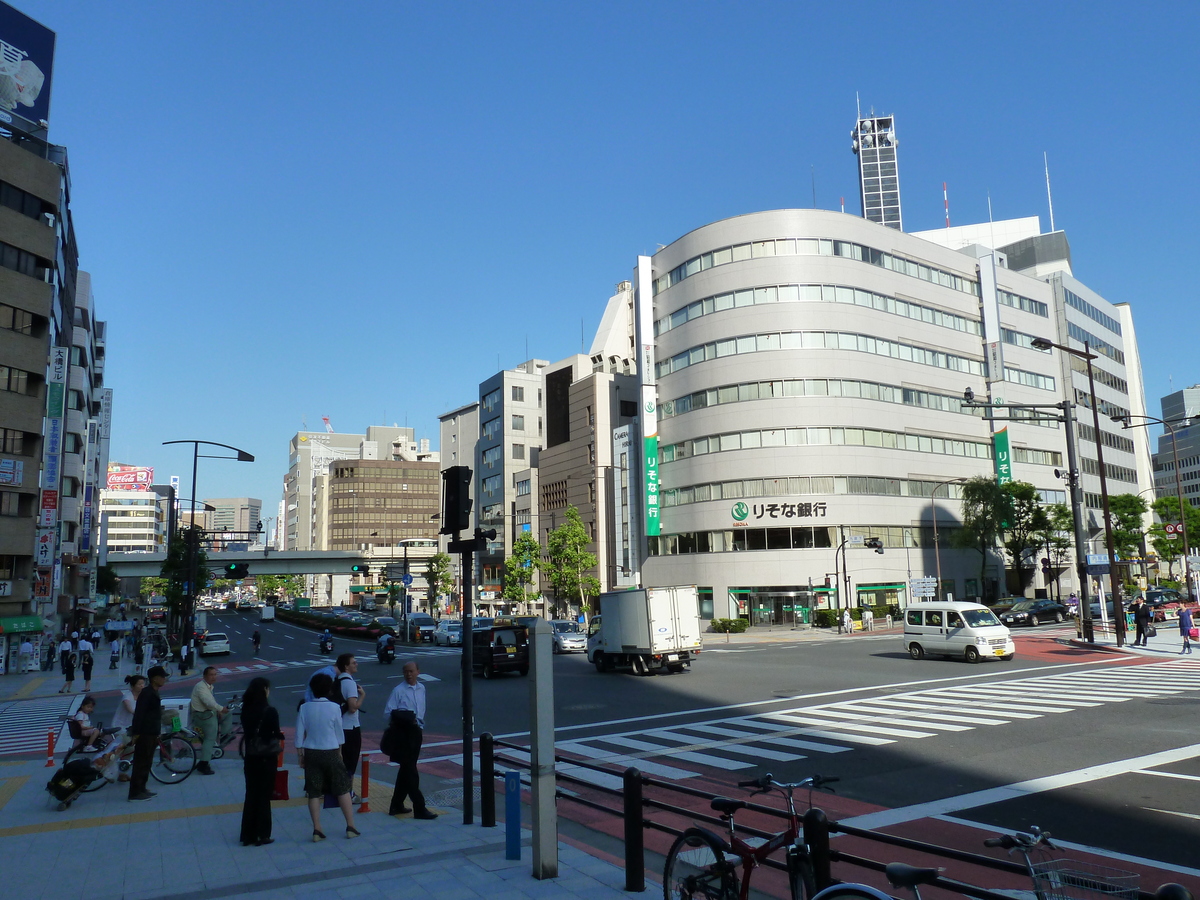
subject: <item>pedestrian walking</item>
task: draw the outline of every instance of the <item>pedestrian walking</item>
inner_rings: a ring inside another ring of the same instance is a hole
[[[848,608],[843,612],[842,625],[844,629],[844,633],[848,634],[852,633],[853,627],[853,620],[849,609]]]
[[[95,646],[92,641],[82,637],[78,642],[77,647],[80,667],[82,671],[85,683],[82,691],[86,693],[91,691],[91,681],[94,662],[94,654]]]
[[[393,690],[384,708],[385,723],[391,740],[381,742],[381,749],[385,743],[390,761],[400,763],[396,783],[389,809],[389,816],[412,812],[415,819],[436,819],[437,814],[429,810],[419,786],[419,775],[417,764],[422,745],[426,711],[426,693],[424,684],[419,681],[419,666],[411,659],[403,665],[403,681]],[[406,797],[412,800],[411,809],[403,805]]]
[[[114,634],[110,644],[110,670],[114,670],[118,668],[118,664],[121,657],[121,640],[119,634],[115,633]]]
[[[1135,599],[1132,610],[1133,617],[1136,630],[1135,635],[1135,640],[1132,646],[1147,646],[1148,635],[1152,618],[1152,613],[1142,597],[1138,595]]]
[[[253,656],[257,657],[259,653],[262,638],[259,631],[255,630],[251,638],[253,646]]]
[[[64,638],[60,645],[60,663],[65,683],[58,693],[72,693],[76,667],[78,663],[78,655],[75,642],[78,637],[78,632],[73,632],[70,638]]]
[[[344,740],[341,748],[344,766],[352,782],[356,770],[362,747],[362,733],[360,725],[359,710],[365,699],[365,689],[354,680],[359,666],[354,654],[344,653],[337,658],[336,665],[338,673],[335,679],[334,697],[341,699]],[[358,800],[356,793],[352,790],[352,803]]]
[[[135,741],[128,801],[146,801],[157,795],[146,788],[162,725],[162,703],[159,691],[169,678],[167,670],[160,666],[153,666],[148,673],[148,683],[138,694],[132,723],[129,730]]]
[[[305,773],[305,791],[313,827],[313,842],[323,841],[326,837],[321,828],[320,816],[324,795],[334,795],[345,820],[347,839],[361,836],[354,824],[351,797],[351,782],[342,760],[340,749],[344,740],[341,707],[329,699],[333,686],[333,678],[321,671],[310,680],[310,689],[315,699],[302,704],[296,722],[295,738],[299,762]]]
[[[200,732],[202,740],[196,770],[203,775],[211,775],[215,773],[210,764],[216,742],[228,734],[229,709],[214,698],[213,687],[219,677],[217,669],[211,665],[204,669],[201,680],[194,686],[190,699],[192,725]]]
[[[52,635],[48,634],[43,634],[42,648],[41,671],[49,671],[53,669],[54,662],[57,657],[56,650],[56,643]]]
[[[33,653],[33,646],[28,636],[23,637],[19,646],[18,655],[19,666],[18,673],[24,673],[30,670],[30,666]]]
[[[136,670],[140,672],[145,662],[145,649],[143,644],[139,641],[135,641],[133,651],[134,662]]]
[[[242,723],[246,734],[244,764],[245,795],[241,825],[240,839],[243,846],[261,846],[273,843],[271,804],[282,737],[278,711],[269,704],[270,683],[266,678],[256,677],[249,684],[243,696]]]
[[[1180,608],[1179,615],[1179,629],[1182,639],[1182,647],[1180,653],[1192,654],[1191,641],[1193,634],[1193,616],[1192,611],[1189,607]]]

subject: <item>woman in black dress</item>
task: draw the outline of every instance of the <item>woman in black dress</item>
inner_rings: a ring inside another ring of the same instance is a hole
[[[266,678],[256,677],[250,682],[243,697],[242,722],[246,737],[246,755],[244,761],[245,795],[240,838],[243,846],[261,846],[273,843],[271,803],[277,768],[277,757],[273,755],[250,755],[251,745],[267,743],[276,738],[282,739],[278,711],[269,704],[270,683]]]

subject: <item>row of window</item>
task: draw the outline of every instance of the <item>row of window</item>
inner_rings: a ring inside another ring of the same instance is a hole
[[[1050,349],[1043,349],[1033,346],[1034,337],[1021,332],[1006,328],[1001,328],[1001,336],[1004,343],[1048,354]]]
[[[418,509],[434,507],[439,503],[435,494],[428,499],[401,497],[333,497],[330,502],[331,508],[340,510],[345,509],[351,510],[362,509]]]
[[[1112,332],[1118,335],[1122,334],[1121,326],[1119,321],[1103,312],[1068,289],[1064,288],[1065,302]]]
[[[24,455],[27,433],[16,429],[0,428],[0,452],[16,455]],[[34,435],[27,435],[31,439],[37,437]]]
[[[387,479],[380,482],[366,482],[365,486],[372,488],[378,485],[395,484],[394,479],[404,478],[419,481],[427,481],[440,483],[440,471],[436,468],[421,468],[391,467],[364,465],[334,465],[334,478],[367,477],[373,477]]]
[[[0,181],[0,205],[11,209],[27,217],[40,221],[45,211],[52,211],[53,207],[46,203],[40,198],[7,182]]]
[[[1133,469],[1106,462],[1104,466],[1106,479],[1115,480],[1137,485],[1137,472]],[[1093,475],[1099,476],[1099,466],[1096,460],[1086,457],[1081,458],[1081,467],[1084,472]]]
[[[0,366],[0,390],[22,394],[29,394],[29,378],[34,377],[36,386],[36,377],[25,371],[7,366]]]
[[[839,540],[836,527],[796,527],[754,528],[678,533],[649,538],[650,555],[663,556],[702,553],[736,552],[756,550],[826,549],[837,546]],[[846,530],[856,536],[877,538],[889,549],[910,549],[931,548],[935,545],[933,527],[869,526],[856,526]],[[951,536],[957,529],[956,525],[938,528],[937,544],[942,547],[952,546]]]
[[[1093,364],[1092,369],[1094,380],[1111,388],[1123,394],[1128,395],[1128,386],[1125,380]],[[1069,359],[1072,370],[1086,375],[1088,369],[1086,360],[1070,355]]]
[[[1101,438],[1105,446],[1131,454],[1135,453],[1135,446],[1133,441],[1123,436],[1101,430]],[[1082,422],[1077,422],[1077,430],[1080,440],[1095,443],[1095,430],[1093,426]]]
[[[760,497],[807,496],[816,495],[856,495],[905,497],[929,499],[936,488],[938,499],[961,499],[961,486],[917,479],[901,479],[867,476],[785,476],[726,481],[664,489],[660,493],[660,504],[665,508],[703,502]],[[1038,491],[1044,503],[1066,503],[1065,491]]]
[[[24,334],[33,334],[34,316],[31,312],[0,303],[0,328]]]
[[[493,497],[503,490],[501,473],[484,478],[482,481],[482,490],[485,496],[489,498]]]
[[[44,280],[46,269],[50,267],[50,263],[33,254],[6,243],[0,242],[0,266],[13,270],[40,280]]]
[[[1098,397],[1097,403],[1100,414],[1112,418],[1130,416],[1129,410],[1111,402]],[[1077,406],[1088,410],[1092,409],[1091,402],[1091,395],[1089,391],[1075,388],[1075,402]]]
[[[821,284],[789,284],[749,288],[712,296],[694,302],[654,322],[655,336],[665,333],[687,322],[713,313],[736,308],[776,303],[809,302],[840,303],[868,308],[975,335],[983,334],[979,321],[912,302],[848,286]]]
[[[837,349],[864,352],[980,376],[984,374],[982,361],[926,348],[856,333],[815,331],[797,331],[793,332],[776,332],[735,337],[712,342],[690,348],[665,361],[656,364],[656,376],[660,378],[701,362],[727,356],[783,350],[816,349]]]
[[[1044,318],[1048,318],[1048,305],[1042,302],[1021,296],[1002,289],[997,289],[998,299],[1001,304],[1037,315]]]
[[[430,520],[428,510],[417,513],[389,512],[381,512],[373,510],[368,513],[353,511],[331,513],[330,522],[336,524],[343,524],[362,523],[368,526],[378,523],[418,523],[429,524]]]
[[[1068,321],[1068,332],[1069,336],[1080,342],[1088,345],[1089,349],[1110,358],[1121,365],[1125,365],[1125,357],[1123,352],[1108,342],[1094,335],[1077,325]]]
[[[1049,391],[1054,391],[1056,382],[1055,377],[1004,366],[1004,378],[1005,382],[1020,384]]]
[[[26,517],[33,514],[35,496],[31,494],[25,494],[9,491],[0,491],[0,516],[15,516]]]
[[[374,535],[366,528],[334,528],[330,530],[331,541],[341,540],[355,542],[352,546],[342,547],[334,546],[333,549],[358,549],[358,544],[363,543],[374,544],[382,546],[389,546],[400,540],[406,539],[430,537],[430,527],[416,527],[412,528],[390,528],[384,536]]]
[[[1175,469],[1175,465],[1173,456],[1165,456],[1158,460],[1154,464],[1154,471],[1167,471]],[[1190,466],[1200,464],[1200,456],[1184,457],[1179,460],[1179,468],[1184,469]]]
[[[956,273],[940,269],[857,243],[827,239],[799,239],[783,238],[739,244],[704,253],[681,264],[670,272],[654,280],[653,291],[655,295],[693,275],[713,267],[743,260],[781,256],[806,255],[836,256],[864,262],[977,296],[979,291],[977,282]]]

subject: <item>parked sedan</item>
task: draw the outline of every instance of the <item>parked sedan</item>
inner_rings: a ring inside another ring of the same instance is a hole
[[[374,618],[373,622],[384,632],[394,635],[398,633],[399,624],[396,619],[389,616],[379,616]]]
[[[443,646],[462,645],[462,626],[459,621],[443,619],[438,624],[433,637],[435,645]]]
[[[227,634],[221,633],[207,633],[202,638],[199,645],[199,651],[200,655],[205,656],[220,654],[231,654],[231,646]]]
[[[553,653],[580,652],[585,652],[587,642],[586,635],[578,622],[567,620],[554,620],[550,623],[553,630]]]
[[[1166,604],[1176,603],[1180,603],[1184,602],[1180,592],[1172,589],[1162,588],[1150,588],[1143,592],[1139,592],[1139,596],[1142,596],[1146,605],[1153,609],[1156,609]],[[1127,605],[1133,601],[1128,600]]]
[[[1067,617],[1068,611],[1065,606],[1051,599],[1036,599],[1019,602],[1000,617],[1002,622],[1007,626],[1022,625],[1034,626],[1050,620],[1060,624]]]

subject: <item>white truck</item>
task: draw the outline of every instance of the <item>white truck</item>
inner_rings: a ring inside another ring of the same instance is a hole
[[[702,649],[701,628],[697,588],[693,586],[673,586],[602,593],[599,599],[600,614],[592,618],[588,631],[587,656],[599,672],[608,672],[617,667],[630,667],[636,675],[652,674],[661,669],[670,672],[682,672],[689,667]]]
[[[267,603],[260,610],[260,622],[271,622],[275,621],[275,615],[276,609],[274,605]]]

